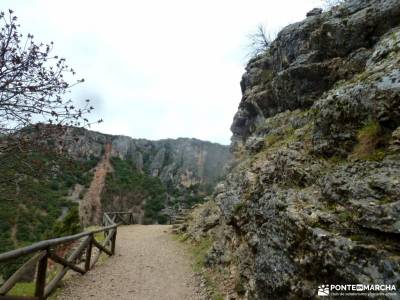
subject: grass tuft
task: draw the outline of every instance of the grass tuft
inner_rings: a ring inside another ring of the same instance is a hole
[[[35,291],[35,283],[33,282],[19,282],[12,288],[8,294],[14,296],[33,296]]]
[[[201,272],[202,270],[205,266],[207,254],[208,252],[211,248],[213,243],[212,239],[208,238],[204,238],[199,242],[191,246],[191,252],[194,259],[193,268],[195,272]]]
[[[381,141],[382,131],[379,123],[375,121],[371,121],[366,125],[358,131],[357,136],[358,143],[355,147],[351,157],[357,159],[363,159],[374,160],[382,158],[382,152],[380,151],[376,152],[376,148]]]
[[[188,235],[184,234],[175,234],[174,239],[180,242],[185,242],[188,246],[189,253],[192,257],[193,261],[192,267],[194,272],[198,274],[201,274],[204,279],[208,290],[211,294],[211,300],[222,300],[224,299],[220,293],[215,279],[215,275],[211,269],[206,269],[206,261],[207,255],[213,244],[214,240],[210,237],[204,238],[197,242],[188,242],[189,240]]]

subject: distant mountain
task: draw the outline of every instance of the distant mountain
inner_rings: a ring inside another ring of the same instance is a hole
[[[137,219],[138,223],[165,222],[167,217],[174,214],[179,208],[188,207],[195,203],[201,202],[213,189],[218,180],[222,178],[225,172],[226,166],[231,157],[229,147],[214,143],[194,139],[182,138],[153,141],[142,139],[134,139],[129,137],[108,135],[83,129],[71,128],[63,135],[64,145],[64,151],[71,157],[79,161],[89,160],[94,158],[99,160],[99,164],[95,169],[95,178],[87,189],[79,184],[75,185],[74,200],[79,203],[82,222],[86,225],[98,222],[103,210],[129,210],[137,213]],[[80,199],[75,196],[80,195]]]

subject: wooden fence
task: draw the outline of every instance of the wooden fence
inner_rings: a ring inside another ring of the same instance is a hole
[[[119,222],[126,225],[138,223],[138,220],[136,220],[135,214],[131,212],[108,212],[103,215],[103,223],[107,217],[109,219],[106,221],[113,222]]]
[[[127,213],[118,212],[114,213],[104,213],[103,218],[103,227],[99,229],[59,238],[41,241],[29,246],[0,254],[0,263],[9,262],[26,255],[34,255],[26,262],[4,282],[0,288],[0,300],[41,300],[45,299],[54,291],[58,284],[68,271],[72,270],[83,275],[91,269],[97,262],[102,252],[110,256],[114,255],[116,243],[117,228],[121,223],[116,222],[117,219],[121,220],[123,224],[133,224],[132,213]],[[34,269],[36,266],[35,285],[35,289],[34,296],[20,296],[8,295],[8,293],[20,280],[24,275]],[[66,258],[58,255],[54,249],[58,246],[68,244],[82,240],[74,249],[70,255]],[[61,270],[46,284],[48,264],[49,259],[55,263],[62,266]],[[95,233],[104,232],[104,239],[101,243],[96,240]],[[93,246],[99,249],[98,253],[93,256],[92,251]]]

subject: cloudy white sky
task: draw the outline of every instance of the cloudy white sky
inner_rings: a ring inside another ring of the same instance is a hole
[[[18,17],[22,32],[34,34],[36,41],[54,42],[53,53],[66,58],[68,63],[77,71],[77,77],[84,77],[86,82],[73,90],[72,96],[79,101],[88,98],[92,100],[96,109],[91,119],[103,118],[105,122],[91,128],[106,133],[128,135],[136,138],[159,139],[164,138],[191,137],[229,144],[231,133],[229,128],[241,97],[239,82],[245,66],[247,37],[260,23],[273,33],[289,23],[303,19],[307,11],[319,5],[320,0],[197,0],[129,0],[117,0],[111,1],[91,0],[1,0],[0,10],[13,9]]]

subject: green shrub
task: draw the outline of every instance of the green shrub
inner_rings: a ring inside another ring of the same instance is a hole
[[[169,217],[165,215],[160,214],[157,216],[157,220],[159,224],[167,224],[169,220]]]
[[[74,161],[64,156],[60,156],[54,153],[41,153],[32,148],[32,152],[19,155],[17,160],[12,153],[3,153],[0,168],[0,252],[4,252],[36,242],[40,240],[66,234],[75,233],[79,230],[79,219],[77,213],[76,205],[65,198],[70,188],[85,176],[87,176],[87,180],[91,180],[88,165],[80,161]],[[0,272],[5,278],[11,274],[23,263],[23,259],[1,267]],[[71,209],[62,224],[56,220],[61,216],[61,207],[66,207]],[[11,228],[17,232],[11,237]],[[31,165],[32,169],[26,166]]]
[[[188,195],[186,198],[186,203],[189,207],[193,207],[192,206],[199,203],[203,203],[205,200],[204,201],[204,197],[201,196],[194,194],[196,195]]]
[[[346,211],[342,212],[338,215],[338,217],[341,223],[342,222],[347,222],[352,220],[352,217],[350,212]]]
[[[72,235],[78,233],[83,229],[80,224],[79,214],[78,207],[76,206],[72,208],[71,208],[65,217],[61,220],[57,220],[54,225],[53,232],[52,236],[59,237],[63,236]]]
[[[245,207],[245,203],[241,202],[240,202],[236,204],[235,203],[233,210],[235,214],[237,214],[241,212]]]
[[[107,209],[120,209],[117,207],[113,207],[112,205],[115,195],[123,195],[129,203],[129,205],[138,205],[145,200],[144,210],[145,220],[145,224],[154,223],[166,223],[167,219],[160,213],[163,208],[165,208],[165,203],[167,196],[167,187],[161,182],[159,178],[150,176],[137,170],[133,161],[127,160],[123,160],[119,158],[112,158],[111,162],[114,168],[114,172],[107,174],[105,186],[102,196],[102,205]]]

